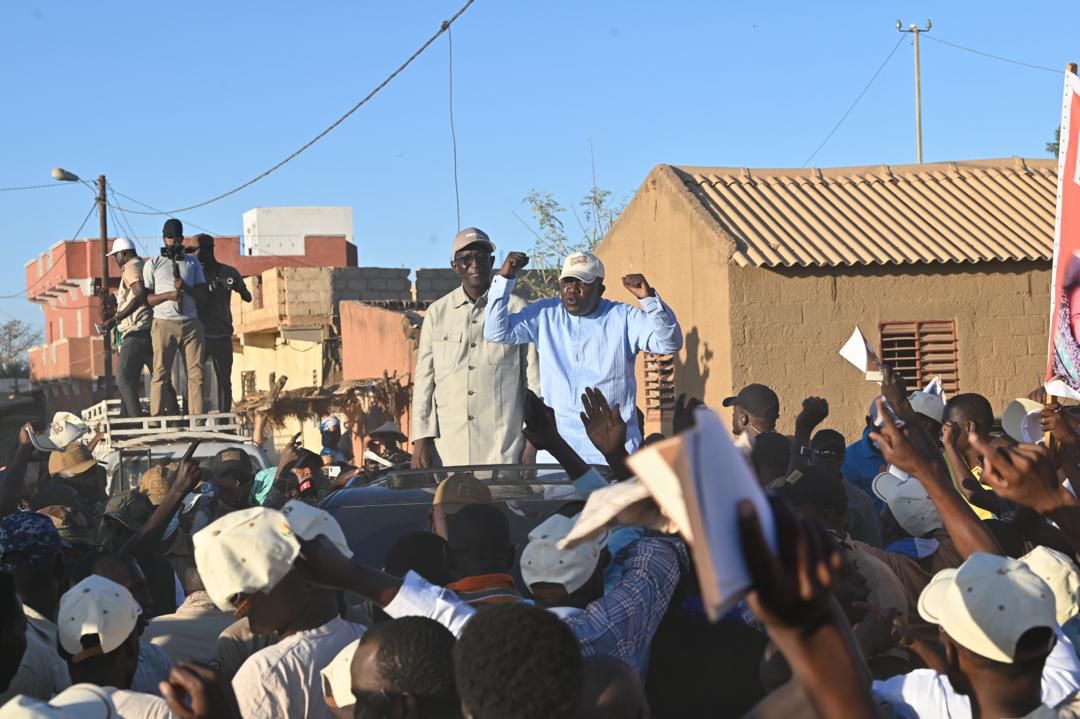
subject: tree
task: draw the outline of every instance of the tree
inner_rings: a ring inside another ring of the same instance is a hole
[[[528,276],[526,281],[535,296],[546,297],[557,295],[558,279],[562,262],[567,255],[583,251],[592,252],[606,234],[623,209],[625,203],[615,203],[611,201],[612,192],[598,186],[594,177],[592,186],[577,204],[570,209],[581,233],[579,239],[571,239],[567,233],[564,217],[567,210],[555,198],[550,192],[544,192],[533,189],[523,199],[536,223],[536,229],[520,219],[534,236],[534,243],[529,252],[530,259]]]
[[[26,351],[41,341],[41,333],[32,329],[28,323],[17,319],[12,319],[0,324],[0,376],[19,378],[29,377],[29,365],[26,355]]]
[[[1045,144],[1045,151],[1055,157],[1059,157],[1060,143],[1060,134],[1061,130],[1060,127],[1055,131],[1054,140]]]

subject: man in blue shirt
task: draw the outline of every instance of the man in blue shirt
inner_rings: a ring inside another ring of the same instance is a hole
[[[636,404],[635,360],[639,352],[662,354],[678,352],[684,343],[680,326],[674,314],[640,273],[622,277],[623,285],[640,301],[641,309],[603,298],[605,267],[595,255],[579,252],[566,257],[559,283],[559,297],[541,300],[511,315],[507,306],[518,272],[529,262],[526,254],[511,251],[489,289],[484,331],[486,341],[507,344],[535,343],[537,349],[543,398],[554,409],[559,433],[588,463],[605,464],[605,459],[588,438],[581,419],[582,397],[587,387],[597,388],[627,422],[627,452],[635,451],[643,439],[634,416]]]
[[[865,492],[871,497],[878,512],[884,508],[884,503],[873,493],[872,484],[875,477],[888,469],[888,463],[878,447],[869,437],[870,433],[877,430],[875,423],[877,416],[876,406],[872,405],[866,419],[866,426],[861,439],[848,446],[841,469],[844,476],[851,484]]]

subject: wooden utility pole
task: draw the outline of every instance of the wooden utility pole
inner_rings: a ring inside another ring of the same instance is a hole
[[[105,302],[109,293],[109,250],[108,245],[106,178],[103,174],[98,177],[98,204],[101,250],[101,301]],[[102,333],[104,358],[104,375],[103,379],[104,399],[111,399],[113,384],[112,353],[112,330]]]

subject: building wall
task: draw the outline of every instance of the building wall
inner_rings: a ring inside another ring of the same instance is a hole
[[[304,235],[343,235],[350,244],[353,239],[353,219],[351,207],[271,207],[253,209],[243,213],[244,240],[245,254],[258,255],[303,255],[305,250]]]
[[[1009,400],[1026,395],[1041,383],[1046,364],[1047,323],[1049,312],[1049,262],[1021,262],[920,267],[819,268],[795,270],[732,267],[730,271],[732,371],[735,389],[753,381],[773,386],[781,398],[781,431],[793,432],[793,422],[805,395],[821,395],[830,401],[831,415],[826,424],[853,438],[861,431],[869,404],[878,392],[877,385],[860,379],[858,372],[839,356],[838,351],[858,324],[874,347],[879,345],[879,323],[889,321],[956,320],[960,391],[985,394],[999,415]]]
[[[715,233],[703,212],[687,212],[687,203],[678,196],[681,188],[660,175],[649,176],[597,249],[606,269],[606,298],[622,301],[633,301],[628,292],[621,284],[621,275],[641,272],[680,320],[684,333],[684,347],[676,359],[675,379],[677,392],[698,396],[716,408],[731,388],[729,296],[727,288],[729,269],[722,248],[716,245]],[[642,390],[642,367],[638,362],[638,405],[644,408],[645,400]],[[653,425],[647,421],[647,431],[670,431],[670,427]]]

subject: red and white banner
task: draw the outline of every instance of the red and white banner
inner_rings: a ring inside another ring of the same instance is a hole
[[[1051,309],[1046,391],[1055,396],[1080,399],[1080,165],[1077,161],[1080,150],[1080,81],[1073,65],[1065,76],[1060,136],[1054,258],[1051,282]]]

